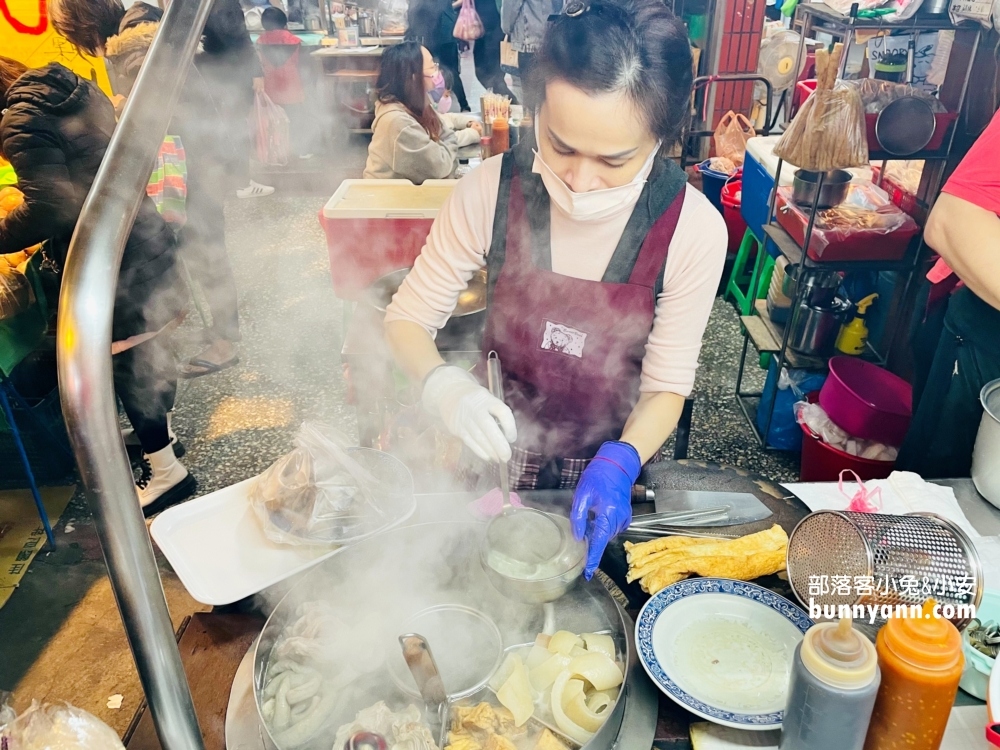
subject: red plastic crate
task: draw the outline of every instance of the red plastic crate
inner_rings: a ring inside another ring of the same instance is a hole
[[[439,209],[456,184],[455,180],[430,180],[417,187],[406,180],[345,180],[320,213],[319,220],[326,234],[334,291],[341,299],[356,300],[364,290],[380,277],[397,270],[412,267],[424,244]]]

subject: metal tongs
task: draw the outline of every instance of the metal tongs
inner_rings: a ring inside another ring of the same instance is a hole
[[[640,515],[634,519],[625,533],[635,537],[654,538],[666,535],[675,535],[710,538],[737,538],[736,534],[728,533],[710,525],[715,522],[726,520],[731,512],[731,505],[703,509],[674,511]]]
[[[433,735],[438,738],[438,747],[445,747],[450,723],[450,704],[438,669],[428,643],[424,637],[415,633],[400,635],[399,641],[405,661],[410,670],[425,706],[425,717],[429,724]]]

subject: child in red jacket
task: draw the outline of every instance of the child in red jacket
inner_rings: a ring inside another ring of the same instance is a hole
[[[287,16],[280,8],[268,7],[261,14],[261,23],[265,30],[256,42],[264,77],[264,89],[269,98],[284,109],[288,117],[292,145],[301,159],[311,158],[311,121],[308,113],[304,88],[299,67],[301,40],[287,29]]]

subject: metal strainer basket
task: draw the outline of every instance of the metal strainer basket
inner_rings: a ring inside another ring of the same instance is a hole
[[[853,512],[819,511],[804,518],[792,532],[787,549],[787,572],[793,591],[805,607],[831,605],[835,607],[859,605],[876,607],[919,606],[930,597],[942,605],[953,605],[956,616],[948,618],[960,629],[969,621],[968,606],[978,607],[983,591],[983,573],[978,553],[968,536],[951,521],[932,513],[916,513],[899,516]],[[879,615],[875,624],[884,624],[885,618]]]

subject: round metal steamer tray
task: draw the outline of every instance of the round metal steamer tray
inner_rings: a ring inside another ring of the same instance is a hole
[[[352,721],[357,712],[383,699],[394,711],[412,703],[422,708],[421,700],[399,686],[399,672],[392,659],[403,660],[396,637],[406,632],[407,623],[433,607],[458,611],[457,623],[472,609],[497,627],[505,650],[532,643],[541,631],[604,632],[613,635],[621,661],[628,665],[622,692],[609,718],[585,748],[595,750],[622,747],[639,750],[651,747],[657,718],[658,695],[638,664],[634,642],[634,624],[600,582],[579,580],[567,594],[549,606],[525,604],[502,597],[490,584],[479,562],[479,541],[484,527],[481,523],[423,523],[391,530],[352,545],[317,566],[289,591],[269,617],[255,646],[248,653],[233,685],[226,733],[228,750],[331,750],[335,732],[342,724]],[[381,665],[349,684],[325,727],[309,742],[296,748],[277,746],[260,716],[261,693],[272,650],[284,630],[295,618],[300,603],[325,601],[343,623],[381,630],[385,647]],[[427,634],[430,647],[437,661],[447,661],[446,651],[463,637],[457,632],[447,643],[436,643],[433,635]],[[488,688],[482,687],[458,701],[465,706],[487,699],[497,703]],[[491,670],[496,654],[487,654],[477,661]],[[446,667],[441,665],[446,690],[450,691]],[[491,674],[473,675],[484,683]]]

